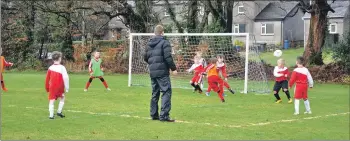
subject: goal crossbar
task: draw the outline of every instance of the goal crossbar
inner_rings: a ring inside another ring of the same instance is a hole
[[[248,93],[248,68],[249,57],[248,59],[249,51],[249,33],[164,33],[163,37],[164,36],[244,36],[246,37],[246,41],[245,48],[246,46],[245,57],[245,61],[244,88],[243,93],[246,94]],[[155,36],[155,34],[153,33],[129,33],[129,59],[128,78],[128,87],[131,87],[132,75],[132,60],[133,42],[133,37],[136,36]]]

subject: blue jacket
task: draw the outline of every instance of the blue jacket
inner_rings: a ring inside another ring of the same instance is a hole
[[[154,78],[168,76],[170,75],[169,70],[175,71],[177,69],[172,57],[171,51],[172,51],[169,41],[165,40],[163,36],[155,36],[148,42],[145,53],[144,54],[144,61],[148,63],[149,67],[150,75],[151,78]]]

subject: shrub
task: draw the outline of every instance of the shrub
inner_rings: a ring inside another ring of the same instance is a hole
[[[350,53],[349,55],[350,49],[350,32],[344,34],[344,38],[338,43],[334,45],[332,49],[333,51],[333,56],[332,56],[335,61],[345,66],[345,68],[349,73],[350,71]]]

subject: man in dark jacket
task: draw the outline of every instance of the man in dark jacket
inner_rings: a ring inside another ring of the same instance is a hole
[[[171,70],[176,76],[177,72],[176,69],[177,69],[172,57],[171,50],[172,50],[169,41],[165,40],[163,36],[164,32],[163,26],[159,25],[155,27],[154,32],[156,36],[151,39],[148,44],[144,56],[144,61],[148,63],[149,67],[150,74],[152,86],[152,96],[150,104],[150,115],[153,120],[157,120],[170,122],[174,122],[176,120],[170,120],[169,113],[171,109],[171,100],[172,92],[171,83],[169,75],[170,75],[169,71]],[[161,104],[161,110],[159,115],[158,111],[158,103],[161,91],[163,92]]]

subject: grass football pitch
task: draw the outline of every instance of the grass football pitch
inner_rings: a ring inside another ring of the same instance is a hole
[[[227,103],[221,103],[218,97],[212,92],[210,97],[193,93],[187,89],[173,89],[171,117],[178,121],[174,123],[165,123],[149,120],[149,102],[151,94],[149,87],[127,87],[127,75],[110,75],[105,77],[112,91],[107,92],[99,80],[94,80],[88,92],[82,92],[88,77],[88,75],[70,74],[70,91],[66,96],[66,103],[63,111],[67,117],[63,119],[57,118],[53,120],[48,120],[48,101],[44,86],[45,73],[39,72],[37,73],[5,73],[4,78],[9,91],[1,94],[1,140],[78,140],[82,139],[87,140],[145,139],[152,140],[182,139],[215,140],[239,140],[244,139],[275,140],[279,139],[288,140],[311,140],[330,139],[349,140],[349,86],[332,84],[316,84],[314,88],[309,91],[309,97],[313,115],[303,115],[304,109],[303,101],[300,105],[301,116],[293,116],[294,104],[287,104],[285,95],[281,94],[283,104],[275,104],[273,95],[239,94],[229,95],[225,98]],[[55,110],[59,106],[55,102]]]

